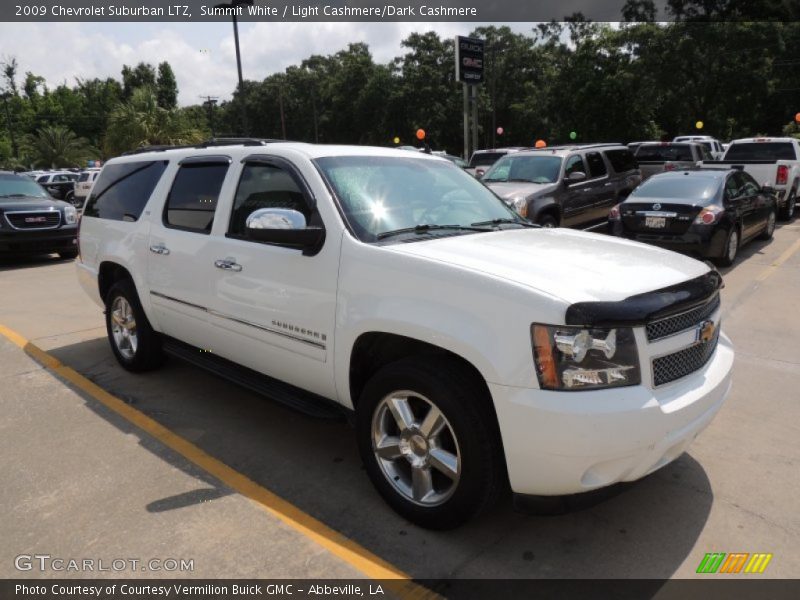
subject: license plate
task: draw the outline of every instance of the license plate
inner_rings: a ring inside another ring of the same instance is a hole
[[[666,217],[645,217],[645,226],[648,228],[666,228]]]

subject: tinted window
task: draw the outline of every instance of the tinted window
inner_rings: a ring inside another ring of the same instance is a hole
[[[509,155],[499,160],[483,177],[481,181],[490,182],[519,181],[537,183],[552,183],[558,180],[562,159],[556,156]]]
[[[690,144],[666,144],[664,145],[643,145],[638,148],[636,155],[636,159],[641,162],[652,161],[656,162],[665,161],[671,161],[694,162]]]
[[[500,158],[507,154],[503,152],[484,152],[482,153],[476,153],[472,155],[469,165],[471,168],[483,166],[491,166]]]
[[[736,179],[736,183],[739,188],[740,195],[745,196],[751,196],[760,193],[760,188],[753,178],[749,174],[742,172],[737,172],[734,176]]]
[[[88,172],[84,172],[79,175],[78,180],[79,182],[83,182],[88,181],[89,177],[89,173]]]
[[[587,173],[583,163],[582,156],[576,155],[569,158],[566,163],[564,176],[567,177],[574,172],[580,172]]]
[[[302,213],[308,222],[310,218],[310,209],[299,187],[288,171],[272,165],[254,163],[246,165],[243,170],[237,191],[231,216],[229,232],[234,235],[244,235],[246,219],[253,211],[263,208],[281,208],[292,209]]]
[[[668,198],[672,201],[679,200],[690,202],[709,199],[715,196],[720,185],[720,179],[706,176],[697,177],[684,175],[663,177],[659,176],[652,177],[638,187],[630,194],[630,198]]]
[[[632,152],[624,149],[618,150],[609,150],[605,152],[606,156],[611,164],[613,169],[618,173],[634,170],[639,167],[638,166]]]
[[[85,216],[116,220],[135,221],[139,218],[153,191],[167,166],[167,161],[147,161],[110,164],[104,167],[88,200],[84,212]]]
[[[165,207],[164,218],[165,225],[176,228],[205,233],[210,232],[220,190],[228,167],[228,163],[199,163],[182,165],[175,178]]]
[[[50,176],[48,175],[42,175],[44,176],[40,176],[35,180],[39,183],[44,183],[48,181]]]
[[[586,153],[586,158],[589,168],[589,176],[595,178],[605,176],[607,172],[604,160],[598,152]]]
[[[750,143],[741,143],[733,144],[729,147],[724,160],[739,160],[743,161],[756,160],[796,160],[793,144],[786,142],[775,142],[771,143],[763,142],[754,142]]]

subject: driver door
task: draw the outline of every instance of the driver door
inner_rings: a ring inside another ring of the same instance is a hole
[[[255,155],[245,159],[230,205],[220,213],[220,221],[212,237],[207,276],[211,286],[209,320],[215,331],[213,351],[223,357],[280,380],[327,397],[334,397],[332,356],[340,239],[326,239],[320,249],[312,254],[282,244],[258,242],[248,238],[246,230],[247,217],[257,209],[277,208],[294,210],[302,214],[308,225],[324,227],[313,196],[301,173],[287,159],[266,155]]]

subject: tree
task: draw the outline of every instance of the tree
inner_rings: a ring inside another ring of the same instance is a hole
[[[178,145],[196,143],[203,139],[203,132],[191,126],[183,112],[176,110],[169,110],[159,107],[156,92],[151,87],[141,87],[134,90],[130,100],[119,104],[111,113],[105,139],[105,150],[107,155],[114,155],[146,145],[174,144]]]
[[[156,72],[153,66],[144,62],[140,62],[134,69],[123,64],[122,75],[123,99],[127,100],[131,98],[134,92],[138,88],[145,87],[156,88]]]
[[[26,137],[26,153],[36,166],[50,168],[78,167],[84,165],[88,158],[97,155],[97,151],[91,148],[86,140],[75,135],[73,131],[61,126],[45,127],[37,131],[35,135]]]
[[[162,108],[169,110],[175,109],[177,106],[178,91],[176,78],[170,65],[168,62],[163,62],[158,65],[158,75],[156,83],[157,91],[158,105]]]

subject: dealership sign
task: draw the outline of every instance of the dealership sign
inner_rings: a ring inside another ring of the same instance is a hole
[[[468,84],[478,84],[483,81],[484,65],[484,40],[476,38],[472,38],[460,36],[456,36],[455,45],[456,71],[456,80]]]

